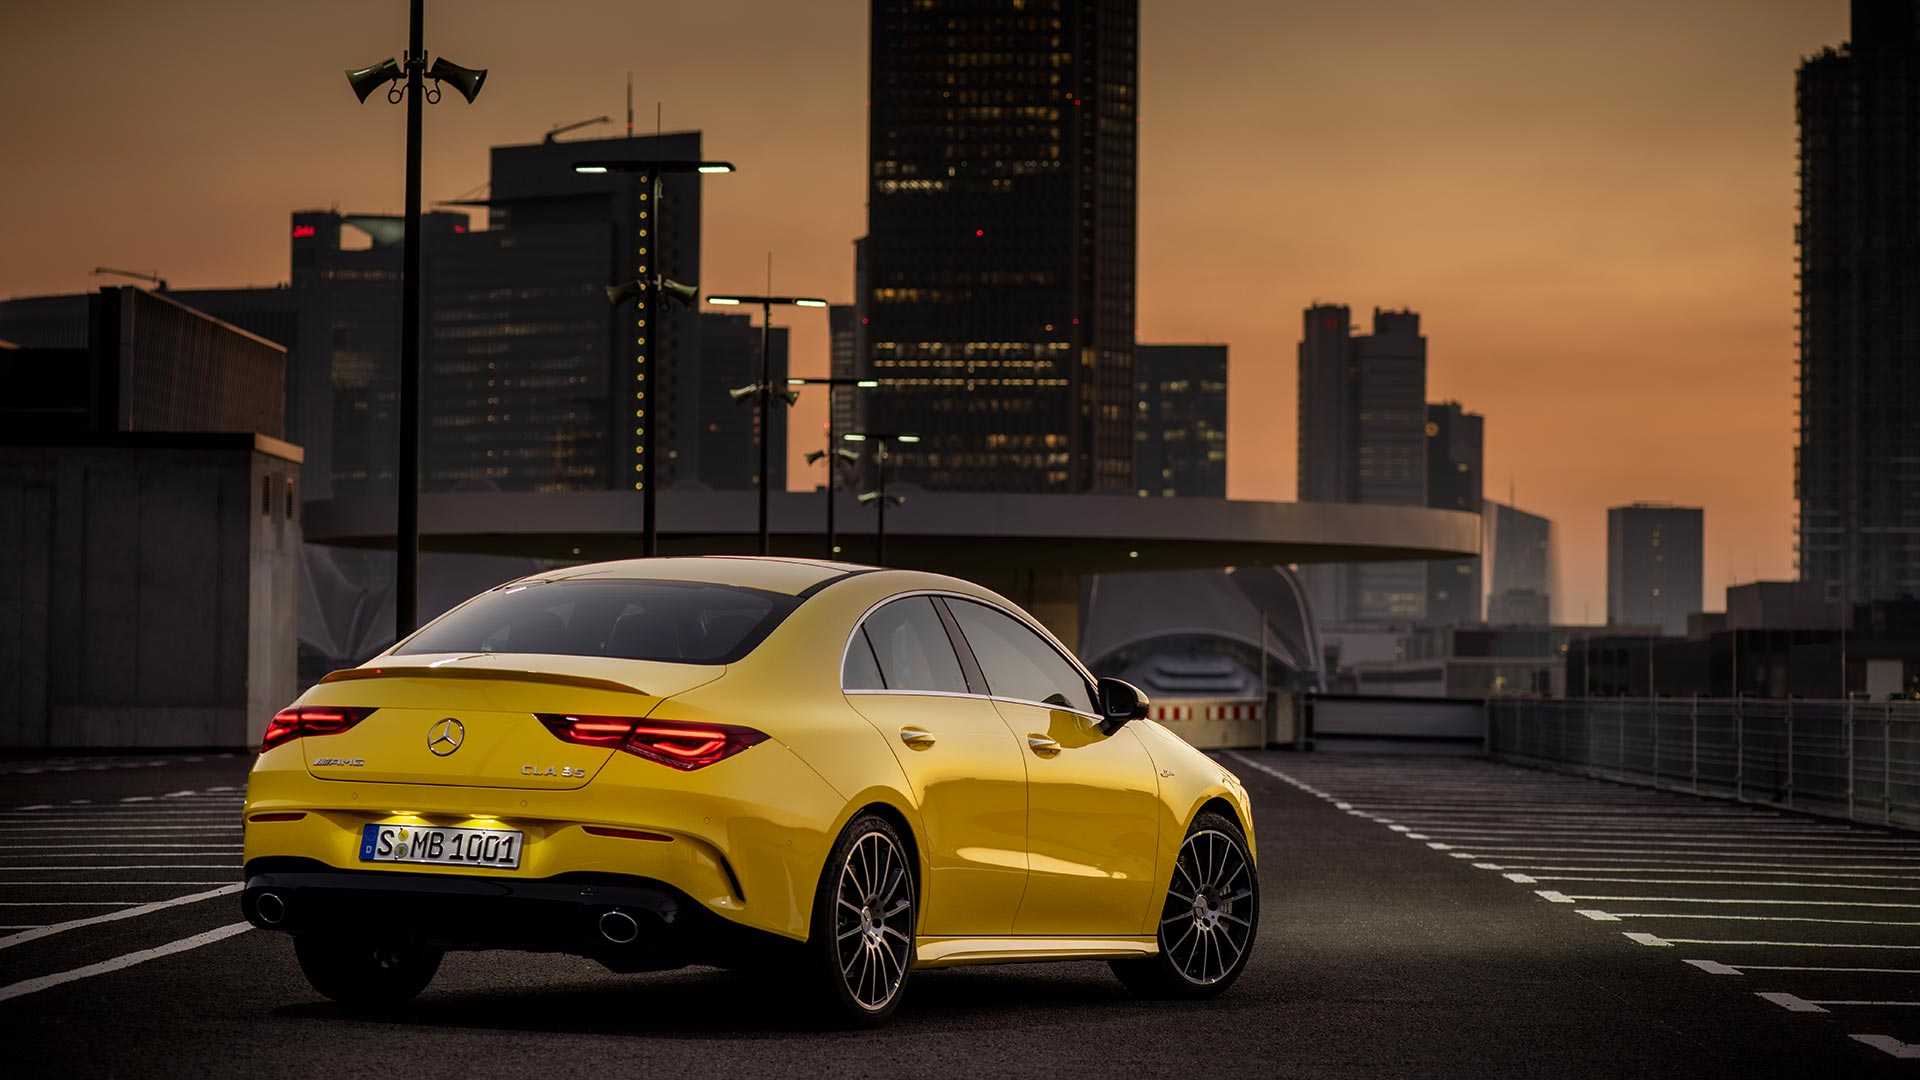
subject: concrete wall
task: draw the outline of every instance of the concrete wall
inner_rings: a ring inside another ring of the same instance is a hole
[[[300,545],[298,448],[252,435],[120,435],[57,446],[0,446],[0,550],[11,554],[0,562],[0,747],[239,747],[255,744],[272,712],[295,696],[295,576]]]
[[[1424,698],[1356,695],[1317,695],[1303,700],[1307,735],[1311,748],[1318,751],[1342,751],[1444,753],[1479,753],[1484,750],[1487,731],[1487,707],[1482,700],[1432,697]]]

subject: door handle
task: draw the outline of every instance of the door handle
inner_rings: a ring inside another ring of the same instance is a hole
[[[1027,740],[1029,747],[1037,754],[1049,756],[1059,753],[1061,748],[1060,743],[1056,740],[1046,736],[1035,734],[1028,734]]]
[[[913,749],[926,749],[935,744],[935,738],[931,733],[919,728],[910,726],[900,729],[899,736],[902,742]]]

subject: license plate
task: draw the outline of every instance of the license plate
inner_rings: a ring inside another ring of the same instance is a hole
[[[422,863],[440,865],[480,866],[513,869],[520,865],[523,835],[520,831],[428,826],[367,824],[363,827],[360,861]]]

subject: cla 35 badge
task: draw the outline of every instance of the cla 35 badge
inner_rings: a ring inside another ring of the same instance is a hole
[[[536,777],[585,778],[588,774],[586,769],[569,765],[553,766],[540,766],[532,764],[525,764],[520,767],[520,773],[525,776]]]

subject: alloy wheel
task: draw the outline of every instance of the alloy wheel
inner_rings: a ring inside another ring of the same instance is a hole
[[[1199,986],[1214,984],[1232,972],[1249,945],[1253,927],[1253,886],[1250,863],[1235,840],[1219,830],[1205,829],[1190,834],[1180,850],[1158,931],[1161,947],[1183,978]]]
[[[876,831],[863,834],[847,852],[835,891],[835,954],[847,991],[862,1008],[872,1011],[884,1009],[901,988],[911,955],[913,940],[913,880],[904,855],[886,834]]]

